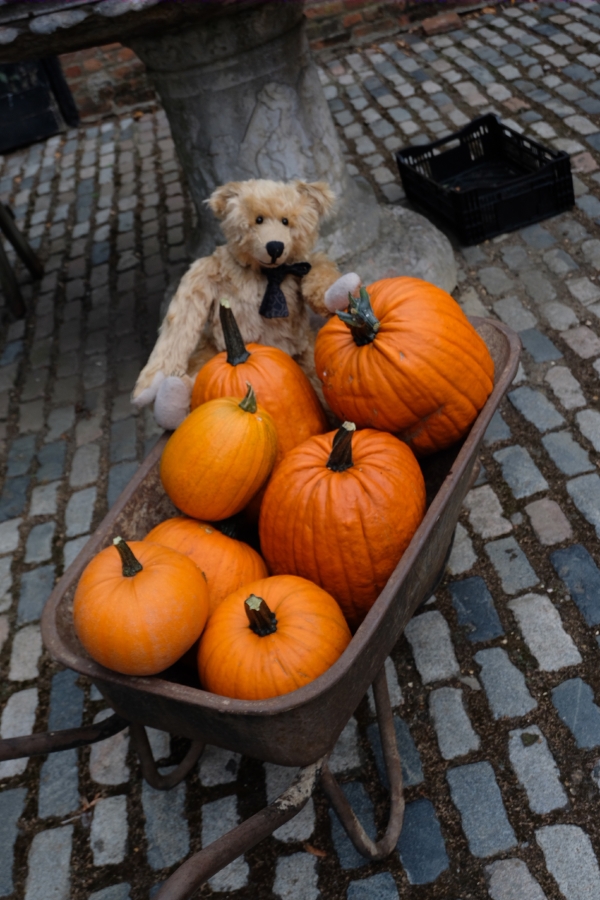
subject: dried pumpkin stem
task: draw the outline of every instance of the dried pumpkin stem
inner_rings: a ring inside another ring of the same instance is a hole
[[[113,539],[113,544],[119,553],[122,563],[122,573],[124,577],[132,577],[143,570],[143,566],[135,556],[133,552],[126,542],[120,536]]]
[[[246,600],[244,606],[249,622],[250,629],[258,636],[263,637],[277,632],[277,620],[275,615],[269,608],[265,601],[252,593]]]
[[[243,400],[239,403],[239,407],[246,412],[255,413],[257,412],[257,405],[256,396],[251,384],[247,382],[247,393]]]
[[[352,437],[356,429],[355,423],[350,422],[344,422],[335,435],[333,441],[332,450],[325,466],[335,472],[343,472],[353,466],[352,445]]]
[[[221,299],[219,312],[227,353],[227,363],[233,366],[246,362],[251,355],[245,346],[244,341],[233,313],[231,309],[230,301],[226,299]]]
[[[357,346],[363,346],[374,341],[380,327],[380,323],[373,311],[368,293],[365,288],[361,287],[358,299],[349,293],[349,304],[347,312],[337,311],[337,316],[350,328],[354,340]]]

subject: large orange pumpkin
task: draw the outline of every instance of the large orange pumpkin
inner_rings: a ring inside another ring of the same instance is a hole
[[[217,521],[231,516],[242,510],[265,482],[273,467],[277,452],[277,438],[275,426],[269,414],[257,404],[253,389],[249,384],[247,396],[241,401],[230,397],[210,401],[193,410],[169,438],[162,455],[160,473],[165,490],[175,505],[186,514],[196,519]]]
[[[290,452],[276,469],[265,493],[260,518],[260,536],[262,552],[273,575],[291,573],[310,579],[321,586],[338,601],[353,631],[357,628],[391,575],[422,519],[425,511],[425,485],[418,463],[409,447],[390,434],[372,430],[354,431],[353,423],[345,423],[338,432],[314,437]]]
[[[216,528],[207,523],[184,517],[175,517],[164,521],[151,530],[143,540],[167,546],[191,558],[203,572],[207,580],[209,603],[209,615],[211,615],[222,600],[242,585],[268,576],[267,567],[260,555],[246,543],[234,539],[222,533]]]
[[[260,580],[239,589],[224,600],[211,617],[200,642],[198,661],[200,680],[204,688],[216,694],[237,699],[260,700],[288,693],[312,681],[327,670],[341,655],[351,639],[350,632],[339,607],[333,598],[319,587],[304,579],[292,576],[280,576]]]
[[[91,657],[106,667],[127,675],[153,675],[169,667],[191,647],[201,634],[208,616],[208,589],[201,571],[188,557],[169,548],[145,542],[127,543],[118,537],[112,546],[101,551],[86,567],[77,586],[73,603],[73,619],[77,635]]]
[[[354,421],[359,427],[372,427],[398,434],[417,454],[426,454],[445,448],[464,436],[493,388],[494,364],[486,346],[453,298],[446,292],[426,282],[413,278],[401,277],[378,281],[362,290],[360,300],[352,298],[348,312],[336,314],[318,333],[315,346],[316,371],[323,384],[324,397],[338,418]]]
[[[241,396],[245,393],[247,382],[252,384],[259,404],[271,415],[276,427],[278,439],[278,452],[276,463],[291,449],[314,434],[323,433],[327,427],[325,414],[317,396],[307,377],[298,364],[287,353],[277,348],[250,342],[246,347],[228,301],[222,299],[220,307],[220,318],[227,350],[218,354],[204,365],[196,377],[191,400],[192,409],[210,400],[222,397]]]

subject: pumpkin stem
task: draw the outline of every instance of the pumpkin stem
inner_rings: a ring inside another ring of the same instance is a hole
[[[227,353],[227,363],[234,366],[245,362],[251,355],[245,346],[244,341],[233,313],[231,309],[230,301],[226,299],[221,299],[219,313],[224,336]]]
[[[252,593],[246,600],[244,605],[250,628],[254,633],[261,637],[275,633],[277,630],[277,620],[275,615],[269,608],[265,601]]]
[[[353,466],[352,447],[352,436],[356,429],[355,423],[345,421],[335,434],[333,439],[332,450],[325,466],[335,472],[342,472]]]
[[[337,311],[337,316],[350,328],[354,340],[357,346],[363,346],[374,341],[381,324],[372,310],[369,296],[365,288],[361,286],[359,299],[349,293],[349,304],[347,312]]]
[[[122,562],[122,569],[123,577],[132,577],[142,571],[143,567],[133,553],[131,549],[121,536],[114,538],[113,543],[120,555]]]
[[[246,382],[248,390],[246,395],[243,400],[239,403],[239,407],[246,412],[255,413],[257,412],[257,402],[255,393],[250,383]]]

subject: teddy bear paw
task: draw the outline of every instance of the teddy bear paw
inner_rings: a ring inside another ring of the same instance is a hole
[[[150,386],[141,391],[139,394],[131,399],[131,403],[136,409],[140,409],[152,403],[156,398],[159,388],[165,377],[164,373],[159,371],[154,376]]]
[[[174,376],[168,376],[163,379],[159,386],[154,407],[154,414],[157,424],[166,430],[173,430],[177,428],[189,413],[192,388],[192,381],[187,377],[181,378]]]
[[[348,294],[355,294],[362,282],[360,276],[355,273],[348,273],[338,278],[327,290],[324,295],[324,304],[331,313],[348,308]]]

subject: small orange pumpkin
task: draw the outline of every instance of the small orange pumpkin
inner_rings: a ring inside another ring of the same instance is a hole
[[[368,429],[356,432],[353,423],[345,423],[338,432],[314,437],[288,453],[274,473],[265,493],[259,525],[262,552],[273,575],[296,574],[317,583],[337,600],[352,630],[357,628],[385,585],[423,518],[426,500],[424,479],[412,451],[393,435]]]
[[[290,450],[314,434],[323,433],[327,427],[325,413],[309,380],[298,364],[286,353],[278,348],[255,343],[245,344],[228,301],[222,300],[220,306],[220,319],[227,349],[217,355],[203,366],[196,377],[191,400],[192,409],[210,400],[222,397],[243,396],[248,382],[252,384],[259,404],[271,415],[276,427],[278,439],[278,453],[275,464]]]
[[[362,290],[360,299],[350,297],[350,307],[328,321],[318,333],[315,345],[315,363],[326,401],[339,418],[353,421],[360,427],[371,427],[395,433],[418,454],[428,454],[446,447],[463,438],[493,389],[494,364],[486,345],[452,297],[444,291],[420,279],[401,277],[381,280]]]
[[[320,588],[305,579],[292,576],[277,576],[257,581],[239,589],[224,600],[211,617],[200,642],[198,661],[200,680],[204,688],[216,694],[237,699],[260,700],[285,694],[304,686],[322,674],[341,656],[351,639],[350,632],[339,607],[333,598]]]
[[[211,615],[222,600],[238,588],[248,583],[268,576],[266,564],[258,553],[247,544],[226,535],[210,524],[185,517],[174,517],[159,524],[148,533],[143,540],[163,545],[186,555],[204,572],[207,581],[209,602],[209,615]]]
[[[154,675],[169,667],[191,647],[201,634],[208,616],[208,588],[201,572],[191,559],[169,548],[146,542],[126,542],[119,537],[115,539],[114,546],[104,549],[92,559],[81,576],[73,600],[73,620],[77,636],[90,656],[103,666],[126,675]]]
[[[193,518],[212,521],[228,518],[243,509],[264,483],[272,470],[277,452],[277,438],[275,426],[269,414],[258,406],[253,389],[249,384],[247,395],[242,401],[232,397],[212,400],[193,410],[170,437],[164,449],[161,461],[160,474],[165,491],[179,509]]]

